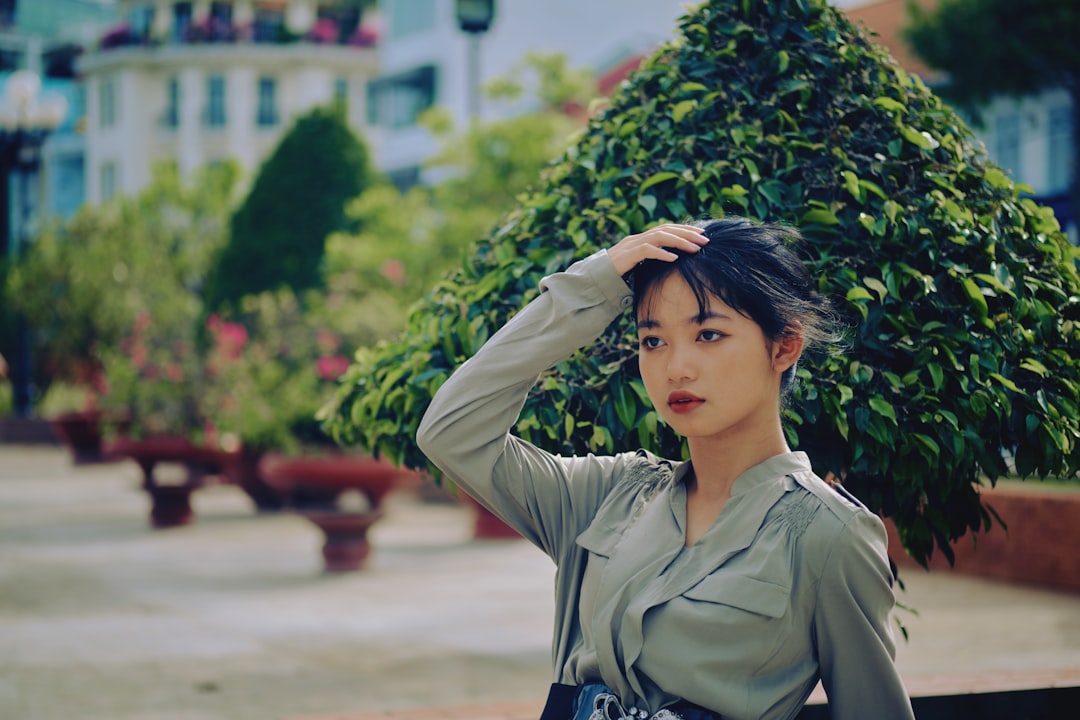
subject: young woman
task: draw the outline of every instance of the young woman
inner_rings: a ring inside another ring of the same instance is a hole
[[[820,679],[825,686],[833,720],[912,719],[909,699],[893,663],[894,645],[889,616],[894,600],[883,523],[854,498],[816,477],[805,454],[788,449],[780,420],[782,398],[806,342],[827,337],[827,311],[805,268],[787,246],[796,231],[740,218],[727,218],[689,225],[666,224],[632,236],[541,281],[541,293],[456,371],[435,396],[417,433],[419,446],[447,476],[550,555],[557,564],[553,683],[542,720],[793,718]],[[537,376],[596,338],[615,317],[632,305],[638,321],[640,374],[662,420],[687,439],[690,460],[678,463],[641,451],[608,456],[560,457],[545,452],[509,433]]]

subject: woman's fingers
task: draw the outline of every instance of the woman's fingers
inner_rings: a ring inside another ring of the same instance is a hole
[[[650,229],[645,232],[625,237],[607,251],[619,273],[623,275],[643,260],[654,259],[670,262],[679,257],[669,249],[675,249],[687,252],[696,252],[709,241],[701,229],[694,226],[678,224],[665,224]]]

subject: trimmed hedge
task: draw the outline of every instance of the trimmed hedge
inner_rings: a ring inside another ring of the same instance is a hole
[[[807,359],[785,420],[792,446],[808,451],[819,473],[833,471],[868,505],[895,520],[909,553],[921,561],[967,531],[989,527],[990,516],[978,497],[978,484],[1014,472],[1023,476],[1072,475],[1080,466],[1077,449],[1080,339],[1080,282],[1073,250],[1049,210],[1036,206],[985,154],[961,119],[914,77],[905,73],[840,12],[817,0],[712,0],[682,18],[679,37],[647,59],[503,223],[479,243],[464,266],[439,284],[416,306],[402,338],[359,353],[334,404],[323,412],[337,441],[362,447],[413,467],[428,465],[413,441],[417,424],[435,389],[506,320],[536,293],[538,278],[656,222],[734,213],[799,225],[807,241],[801,249],[820,285],[851,325],[846,352]],[[610,452],[643,447],[672,458],[683,454],[682,442],[656,419],[638,375],[631,318],[626,316],[597,341],[542,377],[527,402],[516,430],[524,438],[559,453]]]

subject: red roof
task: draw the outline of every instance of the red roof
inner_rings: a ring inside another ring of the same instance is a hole
[[[941,74],[930,68],[914,54],[902,36],[903,29],[908,25],[907,0],[881,0],[856,7],[850,8],[845,11],[851,20],[871,33],[871,40],[885,47],[901,67],[909,72],[917,74],[927,81]],[[936,0],[916,0],[923,9],[933,8],[937,4]]]

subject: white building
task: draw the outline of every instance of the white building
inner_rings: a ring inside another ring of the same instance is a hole
[[[420,179],[420,164],[436,150],[428,133],[416,124],[417,115],[434,104],[447,108],[459,126],[468,122],[472,100],[469,55],[471,38],[458,27],[454,0],[379,0],[379,50],[380,76],[369,85],[368,134],[378,167],[404,186]],[[571,67],[588,67],[602,72],[628,56],[648,54],[675,35],[678,18],[684,13],[688,0],[495,0],[494,20],[489,30],[477,37],[479,86],[504,75],[529,52],[565,54]],[[492,109],[480,105],[479,117],[491,118]]]
[[[376,73],[375,37],[360,22],[360,13],[347,4],[317,0],[119,0],[129,20],[106,34],[80,61],[79,69],[85,81],[86,201],[96,204],[118,193],[136,193],[147,184],[154,163],[174,159],[183,173],[226,158],[235,159],[251,176],[297,116],[316,106],[336,100],[344,103],[351,126],[363,132],[367,81]]]

